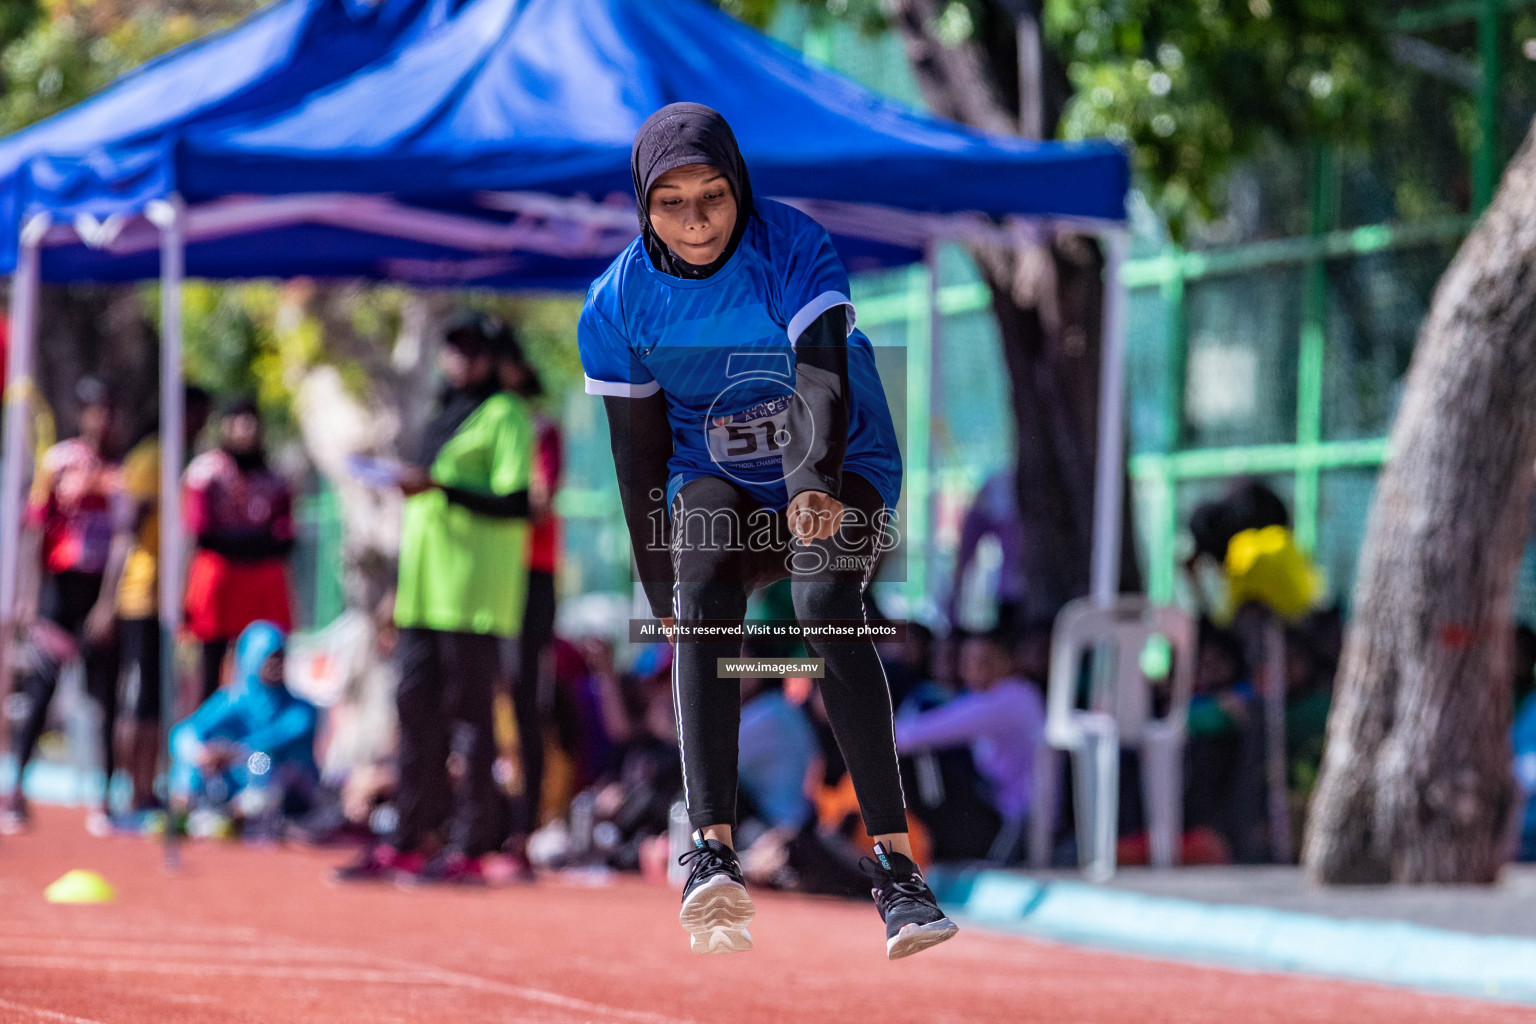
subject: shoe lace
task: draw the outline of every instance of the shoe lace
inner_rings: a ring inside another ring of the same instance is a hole
[[[709,846],[697,846],[678,856],[678,863],[685,867],[690,867],[690,876],[687,884],[690,888],[696,881],[714,874],[724,872],[735,878],[739,870],[734,859],[722,854]]]
[[[900,905],[928,905],[933,900],[921,875],[915,873],[905,880],[901,880],[870,857],[862,857],[859,862],[859,867],[875,884],[872,894],[883,917]]]

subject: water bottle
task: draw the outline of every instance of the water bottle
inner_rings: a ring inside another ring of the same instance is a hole
[[[673,803],[669,812],[669,836],[670,856],[667,871],[668,882],[675,888],[681,889],[686,883],[688,875],[688,869],[677,862],[681,855],[694,848],[692,835],[693,831],[685,802],[680,800]]]

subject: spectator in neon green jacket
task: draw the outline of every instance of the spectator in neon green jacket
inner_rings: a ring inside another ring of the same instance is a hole
[[[499,846],[505,826],[503,803],[492,774],[495,756],[492,703],[501,640],[517,634],[526,598],[529,501],[533,436],[532,422],[522,399],[501,389],[493,368],[498,350],[511,344],[509,329],[488,317],[470,313],[449,325],[441,361],[445,388],[436,414],[425,426],[399,484],[406,495],[394,620],[398,629],[400,746],[397,829],[390,843],[365,852],[359,860],[338,872],[342,879],[369,879],[405,872],[427,881],[473,881],[479,878],[479,857]],[[466,726],[465,775],[454,793],[447,765],[455,723]]]

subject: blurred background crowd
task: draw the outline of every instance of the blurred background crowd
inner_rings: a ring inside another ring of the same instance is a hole
[[[396,600],[411,483],[389,466],[425,468],[419,445],[449,408],[435,361],[469,306],[516,326],[521,345],[482,336],[497,369],[471,390],[513,396],[528,425],[507,442],[524,446],[527,531],[516,568],[527,596],[515,627],[500,626],[473,721],[437,722],[449,787],[473,789],[483,825],[473,850],[524,879],[537,867],[664,871],[679,782],[666,645],[630,645],[624,625],[637,608],[600,405],[579,393],[572,300],[465,296],[299,281],[187,286],[188,443],[183,516],[197,549],[189,570],[174,694],[158,688],[156,300],[152,289],[48,287],[41,297],[37,437],[19,643],[3,709],[10,753],[0,765],[0,830],[29,827],[26,798],[90,804],[92,828],[364,844],[400,829],[402,630]],[[1073,0],[1036,28],[1050,51],[1068,55],[1033,128],[1044,136],[1117,138],[1137,153],[1126,298],[1133,590],[1200,615],[1183,789],[1185,863],[1275,860],[1278,832],[1300,837],[1320,759],[1364,524],[1418,332],[1434,288],[1536,110],[1535,13],[1519,6],[1371,4],[1272,19],[1266,1],[1174,11]],[[1049,459],[1015,441],[1038,436],[1057,457],[1092,448],[1075,396],[1092,390],[1091,302],[1079,301],[1083,240],[1066,234],[1004,271],[944,245],[933,268],[854,274],[860,325],[874,342],[908,464],[904,541],[871,586],[869,614],[909,623],[904,641],[883,646],[911,815],[922,858],[1023,862],[1030,819],[1051,814],[1051,863],[1075,865],[1072,784],[1064,759],[1040,756],[1053,617],[1086,583],[1061,570],[1085,535],[1088,457]],[[810,680],[744,682],[742,861],[759,882],[831,892],[859,889],[857,808]],[[55,2],[11,5],[0,22],[0,125],[10,132],[66,108],[144,60],[249,13],[254,2]],[[941,18],[891,23],[870,2],[747,2],[721,4],[807,54],[904,103],[943,107],[944,87],[913,72],[904,31],[977,52],[1007,117],[1020,93],[1004,3],[940,3]],[[1536,634],[1521,626],[1514,665],[1514,772],[1526,793],[1536,791]],[[1120,862],[1148,858],[1135,752],[1124,752]],[[1245,39],[1256,54],[1310,41],[1311,64],[1237,65],[1211,39]],[[1536,557],[1528,550],[1516,586],[1516,615],[1536,622]],[[1536,858],[1536,813],[1513,823],[1510,843]],[[1166,652],[1148,650],[1143,666],[1156,691],[1174,672]],[[787,594],[759,594],[753,618],[788,618]],[[1043,486],[1022,490],[1015,468],[1032,455]],[[1273,629],[1284,638],[1274,680]]]
[[[152,421],[131,432],[121,396],[96,377],[77,384],[79,433],[46,449],[31,491],[23,618],[29,625],[16,652],[16,685],[6,705],[13,764],[0,827],[14,833],[30,826],[23,786],[56,798],[68,770],[73,800],[90,792],[92,831],[157,833],[168,826],[197,836],[369,847],[398,834],[420,756],[401,758],[402,677],[413,671],[401,641],[415,633],[387,588],[373,607],[294,634],[295,481],[268,450],[258,403],[187,388],[189,463],[183,475],[185,525],[196,546],[188,574],[178,679],[168,717],[161,701],[156,592],[158,441]],[[473,804],[475,839],[453,840],[463,814],[441,809],[426,846],[468,851],[473,871],[415,868],[433,880],[533,879],[537,869],[638,871],[663,881],[687,819],[677,811],[681,786],[670,678],[672,647],[627,643],[628,606],[578,597],[556,618],[562,528],[550,497],[561,487],[561,428],[538,414],[493,444],[512,444],[529,471],[507,516],[533,521],[500,577],[528,576],[521,623],[491,632],[483,662],[443,661],[437,673],[484,675],[484,714],[446,712],[441,767],[459,802]],[[1051,675],[1052,618],[1042,615],[1021,554],[1035,543],[1003,474],[983,485],[963,513],[945,610],[930,622],[909,619],[902,640],[879,646],[893,701],[910,822],[919,859],[1023,865],[1042,772],[1062,773],[1049,814],[1051,866],[1076,864],[1069,766],[1044,748],[1045,694]],[[1284,763],[1286,834],[1299,835],[1319,767],[1344,626],[1338,606],[1326,605],[1317,568],[1297,549],[1287,505],[1262,481],[1242,480],[1191,514],[1183,573],[1201,616],[1186,736],[1182,858],[1185,863],[1257,863],[1275,860],[1269,765]],[[852,788],[812,679],[759,678],[742,681],[740,843],[745,871],[756,883],[821,893],[860,895],[866,887],[855,863],[867,849]],[[512,329],[484,314],[464,311],[443,322],[440,399],[421,431],[440,449],[474,425],[471,414],[497,395],[525,406],[543,390]],[[1536,633],[1521,627],[1515,668],[1517,775],[1536,761]],[[1148,860],[1136,752],[1124,752],[1118,852],[1122,864]],[[1283,636],[1283,732],[1266,729],[1265,637],[1272,626]],[[749,619],[792,618],[787,580],[756,595]],[[370,487],[422,493],[409,465],[377,463]],[[1149,648],[1141,666],[1158,694],[1173,674],[1168,653]],[[799,642],[747,641],[745,656],[803,657]],[[1536,857],[1536,830],[1528,818],[1515,841]],[[866,599],[871,620],[892,619],[872,590]],[[474,505],[475,521],[496,522],[497,509]]]

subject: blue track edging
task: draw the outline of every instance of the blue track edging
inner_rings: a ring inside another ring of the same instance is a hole
[[[1536,939],[1476,935],[1388,920],[1337,918],[1247,905],[1217,904],[1145,894],[1070,881],[1040,881],[1006,871],[935,868],[927,877],[943,904],[976,924],[1060,941],[1222,965],[1327,976],[1536,1005]]]

